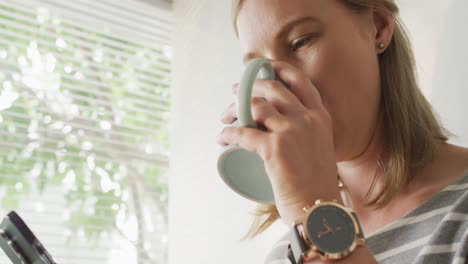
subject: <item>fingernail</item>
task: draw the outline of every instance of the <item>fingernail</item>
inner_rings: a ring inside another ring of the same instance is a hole
[[[232,86],[232,90],[235,92],[237,92],[238,88],[239,88],[239,84],[237,83],[236,83]]]
[[[225,143],[221,136],[221,134],[219,134],[216,139],[217,144],[221,145],[222,146],[228,145],[226,143],[226,141]]]
[[[226,116],[226,112],[224,112],[219,116],[219,120],[221,123],[225,123]]]

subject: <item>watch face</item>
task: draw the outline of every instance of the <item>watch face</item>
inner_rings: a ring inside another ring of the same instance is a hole
[[[352,219],[345,210],[333,205],[321,205],[314,209],[307,219],[306,224],[307,235],[319,250],[328,254],[339,254],[348,250],[354,242],[356,233]]]

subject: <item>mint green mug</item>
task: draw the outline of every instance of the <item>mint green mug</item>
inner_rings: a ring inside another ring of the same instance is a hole
[[[217,163],[219,173],[221,177],[228,186],[237,193],[244,197],[253,201],[265,204],[274,204],[274,197],[271,183],[264,167],[264,163],[260,156],[254,152],[249,152],[237,146],[228,145],[224,147]],[[244,71],[239,87],[237,97],[237,114],[238,120],[232,125],[237,126],[242,126],[258,128],[257,124],[253,119],[251,111],[251,103],[253,84],[257,78],[275,80],[275,75],[274,70],[270,61],[266,59],[261,58],[252,60],[248,63]]]

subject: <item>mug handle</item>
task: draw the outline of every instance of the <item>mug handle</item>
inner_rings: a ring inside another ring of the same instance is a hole
[[[253,85],[257,77],[261,79],[274,80],[275,78],[275,73],[273,67],[271,63],[268,59],[262,58],[256,58],[249,62],[246,67],[243,74],[240,84],[237,97],[237,111],[239,123],[240,126],[255,128],[259,128],[252,116],[251,107],[251,101],[252,95]]]

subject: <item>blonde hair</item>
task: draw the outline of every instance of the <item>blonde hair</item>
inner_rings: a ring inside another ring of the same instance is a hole
[[[386,155],[384,160],[379,160],[384,173],[384,188],[368,202],[368,205],[382,208],[392,199],[401,187],[409,183],[416,172],[430,162],[433,158],[435,149],[438,143],[447,141],[449,134],[438,121],[431,106],[420,90],[417,79],[416,66],[412,48],[407,31],[399,16],[399,9],[394,0],[339,0],[354,12],[363,12],[372,8],[392,14],[395,20],[395,25],[393,38],[385,52],[380,55],[379,63],[381,78],[382,100],[381,108],[383,116]],[[252,238],[264,231],[280,217],[276,206],[258,204],[255,214],[255,218],[245,238]],[[232,0],[234,28],[237,34],[236,19],[244,0]],[[373,183],[368,193],[369,195],[375,186]]]

